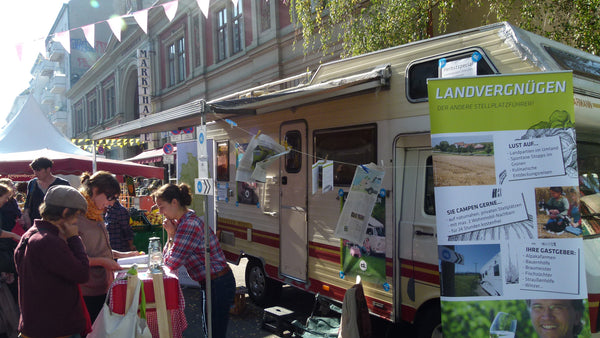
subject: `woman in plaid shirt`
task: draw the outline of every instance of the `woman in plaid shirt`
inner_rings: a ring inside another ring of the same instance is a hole
[[[191,188],[185,183],[179,185],[171,184],[166,184],[159,188],[153,195],[160,212],[165,218],[163,226],[167,233],[169,240],[163,251],[164,264],[173,271],[181,266],[185,266],[191,278],[196,281],[204,288],[206,276],[204,250],[205,235],[203,222],[194,212],[188,208],[192,201]],[[212,337],[216,338],[225,337],[229,316],[229,310],[233,303],[235,292],[235,279],[215,235],[212,230],[208,233],[210,245],[210,266],[212,314],[211,318],[212,330]]]

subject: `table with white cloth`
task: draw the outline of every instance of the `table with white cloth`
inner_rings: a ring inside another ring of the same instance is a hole
[[[178,337],[182,337],[183,332],[187,327],[187,322],[184,311],[185,307],[185,300],[179,284],[177,275],[165,268],[163,274],[153,274],[146,270],[139,271],[137,276],[143,283],[147,308],[146,312],[148,325],[152,334],[153,338]],[[127,296],[128,282],[127,272],[123,271],[118,273],[110,288],[110,307],[113,312],[121,314],[125,313],[127,302],[131,302],[131,295]]]

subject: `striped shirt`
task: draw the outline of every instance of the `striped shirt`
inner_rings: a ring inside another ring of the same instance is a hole
[[[166,246],[163,253],[164,263],[170,270],[176,270],[181,266],[185,266],[191,278],[197,282],[201,282],[205,280],[204,234],[204,223],[194,212],[190,210],[179,219],[177,228],[172,246]],[[209,230],[210,254],[210,266],[212,275],[219,272],[227,267],[227,262],[224,254],[213,231]]]

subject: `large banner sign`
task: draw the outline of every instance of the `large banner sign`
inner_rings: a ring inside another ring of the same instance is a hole
[[[569,72],[431,79],[428,83],[431,124],[442,303],[442,324],[444,337],[488,336],[492,337],[589,336],[589,317],[587,307],[587,293],[580,223],[570,212],[578,206],[578,175],[575,137],[572,74]]]

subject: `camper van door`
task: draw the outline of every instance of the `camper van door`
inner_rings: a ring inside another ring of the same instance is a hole
[[[307,201],[308,177],[308,169],[312,165],[307,162],[307,127],[304,121],[283,123],[280,129],[280,143],[286,142],[293,150],[284,157],[280,166],[280,187],[281,191],[280,206],[280,273],[285,276],[297,281],[307,281],[308,257]]]

